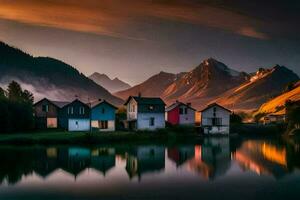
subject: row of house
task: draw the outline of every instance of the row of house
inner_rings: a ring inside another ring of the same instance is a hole
[[[35,116],[38,128],[63,128],[72,131],[86,131],[90,130],[105,131],[115,131],[115,123],[117,107],[104,100],[99,100],[88,103],[84,103],[77,99],[72,102],[62,102],[52,101],[46,98],[34,104],[35,112]],[[162,99],[154,97],[130,96],[125,103],[127,114],[127,118],[124,122],[124,127],[128,129],[137,130],[152,130],[165,128],[167,122],[169,125],[186,125],[195,126],[196,109],[192,108],[191,104],[187,103],[187,104],[177,101],[173,104],[167,107]],[[201,111],[201,125],[202,129],[205,134],[229,134],[230,117],[231,111],[215,103],[210,105]]]
[[[66,129],[69,131],[89,131],[91,128],[100,131],[115,131],[115,114],[117,109],[118,108],[104,100],[99,100],[89,103],[84,103],[77,99],[72,102],[64,102],[52,101],[45,98],[34,104],[34,113],[36,121],[37,128],[61,128]]]

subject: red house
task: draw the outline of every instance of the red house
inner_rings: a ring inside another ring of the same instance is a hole
[[[167,122],[173,125],[194,125],[195,123],[195,111],[197,111],[193,108],[192,108],[190,103],[185,104],[181,102],[177,101],[174,103],[166,108],[166,118]]]

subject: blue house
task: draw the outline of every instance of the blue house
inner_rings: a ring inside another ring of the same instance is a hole
[[[98,100],[98,101],[91,103],[91,116],[92,126],[93,130],[104,131],[115,131],[115,114],[117,109],[118,108],[104,100]]]

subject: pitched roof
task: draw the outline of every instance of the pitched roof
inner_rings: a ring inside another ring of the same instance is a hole
[[[195,111],[197,110],[193,108],[190,106],[190,105],[182,103],[183,102],[176,102],[172,104],[166,108],[166,112],[168,112],[181,105],[187,106],[189,108]]]
[[[132,98],[139,104],[145,104],[160,105],[165,105],[164,101],[161,98],[157,97],[142,97],[134,96],[130,96],[127,100],[124,105],[127,105],[128,103],[131,99]]]
[[[50,103],[51,103],[55,106],[59,108],[61,108],[70,103],[71,102],[58,101],[54,101],[47,98],[44,98],[40,100],[34,104],[34,106],[41,102],[45,100],[49,102]]]
[[[59,101],[51,101],[53,104],[60,108],[61,108],[70,103],[71,102]]]
[[[88,105],[91,105],[92,109],[93,108],[103,103],[105,103],[114,108],[115,109],[119,109],[117,107],[110,103],[105,100],[97,100],[92,102]]]
[[[199,112],[202,112],[215,106],[219,107],[231,113],[232,111],[216,103],[211,103],[213,104],[206,105],[208,106]]]

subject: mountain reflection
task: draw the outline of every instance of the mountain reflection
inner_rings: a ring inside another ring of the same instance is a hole
[[[140,181],[144,175],[156,173],[160,176],[166,173],[179,173],[183,170],[189,173],[195,173],[207,180],[213,180],[219,177],[226,176],[226,172],[231,168],[233,162],[238,164],[239,168],[243,171],[252,171],[259,175],[266,175],[279,178],[294,171],[295,169],[300,167],[300,160],[299,143],[294,141],[285,142],[281,141],[255,140],[249,140],[238,142],[230,140],[229,138],[224,137],[222,138],[206,138],[198,144],[194,145],[185,144],[183,145],[174,145],[166,147],[161,145],[142,145],[98,147],[86,148],[88,147],[70,147],[66,146],[60,147],[0,147],[1,162],[0,167],[0,183],[15,184],[22,180],[22,177],[36,174],[45,179],[49,177],[58,169],[65,171],[76,180],[86,169],[92,169],[98,172],[100,176],[107,178],[112,178],[106,175],[110,172],[112,174],[116,173],[116,169],[125,173],[129,179],[137,177]],[[174,171],[170,163],[176,166]],[[116,160],[122,160],[122,162],[116,162]]]

